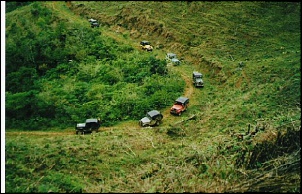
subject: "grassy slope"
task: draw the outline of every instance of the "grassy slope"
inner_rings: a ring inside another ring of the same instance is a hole
[[[271,119],[275,116],[266,110],[274,108],[273,112],[284,111],[284,108],[295,108],[299,102],[300,94],[286,94],[288,90],[299,91],[300,71],[300,43],[299,27],[299,19],[297,11],[288,13],[276,4],[270,4],[250,2],[233,3],[225,2],[195,2],[188,4],[181,2],[119,2],[115,4],[107,2],[98,3],[92,2],[88,3],[78,2],[93,8],[88,10],[77,8],[73,10],[87,17],[94,17],[105,23],[110,23],[110,29],[116,29],[118,23],[121,27],[119,29],[120,34],[131,34],[130,38],[137,42],[142,39],[149,39],[157,46],[162,44],[164,48],[159,56],[164,57],[164,52],[174,52],[186,62],[187,66],[182,71],[186,70],[186,75],[190,76],[193,68],[204,73],[207,86],[202,93],[202,98],[197,95],[192,97],[193,103],[195,98],[199,98],[199,104],[205,104],[210,101],[212,105],[229,103],[227,107],[222,109],[219,106],[220,115],[229,115],[225,110],[231,110],[240,115],[241,106],[247,105],[247,109],[256,109],[244,122],[244,118],[236,118],[244,123],[259,116]],[[241,60],[245,65],[241,72],[236,69]],[[268,98],[259,98],[259,94],[267,94]],[[206,115],[216,115],[209,111]],[[110,14],[110,18],[102,16]],[[166,38],[168,34],[174,38]],[[234,108],[234,102],[239,105]],[[284,20],[277,19],[284,16]],[[163,32],[158,36],[159,31]],[[163,30],[153,30],[158,28]],[[284,103],[288,107],[283,107]]]
[[[189,4],[182,2],[73,2],[86,5],[73,9],[74,13],[67,9],[63,2],[49,2],[49,8],[57,9],[59,16],[71,18],[77,25],[84,25],[90,16],[109,24],[103,31],[106,35],[114,37],[119,41],[135,46],[141,39],[149,39],[158,48],[163,45],[163,49],[155,49],[159,57],[164,57],[166,52],[174,52],[184,59],[183,65],[174,69],[190,77],[193,68],[204,73],[205,88],[193,90],[190,108],[180,119],[168,118],[160,128],[139,130],[133,127],[134,121],[109,128],[93,136],[76,136],[72,135],[60,136],[45,134],[27,135],[7,134],[6,143],[6,167],[7,173],[6,190],[19,192],[34,191],[45,192],[49,191],[118,192],[211,192],[237,191],[236,186],[245,181],[252,180],[244,167],[238,168],[235,160],[240,154],[242,143],[229,136],[233,132],[244,132],[249,122],[254,126],[264,119],[267,129],[259,134],[253,144],[272,138],[277,129],[283,129],[287,126],[292,126],[296,129],[300,128],[300,44],[299,22],[300,14],[295,12],[284,13],[282,8],[273,3],[269,5],[255,2],[193,2]],[[300,177],[295,177],[292,186],[284,187],[283,191],[296,191],[300,184]],[[235,70],[241,60],[245,65],[242,70]],[[196,115],[195,120],[189,120],[176,124],[194,114]],[[240,192],[253,190],[242,186]],[[259,168],[259,174],[265,174],[263,169]],[[119,29],[117,24],[121,24]]]

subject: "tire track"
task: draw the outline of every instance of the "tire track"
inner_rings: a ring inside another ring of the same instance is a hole
[[[54,132],[30,131],[24,132],[23,131],[19,132],[5,132],[6,137],[7,136],[26,135],[47,136],[55,136],[70,135],[74,135],[75,131],[68,130],[70,131]],[[185,82],[186,84],[183,95],[184,96],[190,99],[193,95],[194,89],[193,85],[191,84],[191,80],[189,76],[185,74],[184,73],[184,72],[175,68],[173,70],[177,71],[181,76]],[[161,126],[168,126],[178,121],[179,117],[174,116],[170,114],[170,107],[167,107],[165,110],[161,111],[164,117],[163,122]],[[126,42],[126,40],[119,37],[119,36],[120,35],[115,32],[111,31],[107,31],[103,33],[112,38],[113,38],[120,42],[125,42],[123,43],[129,44],[130,43],[135,49],[136,47],[135,46],[137,41],[132,40],[131,42]],[[61,13],[57,3],[58,2],[54,2],[50,5],[52,9],[57,11],[58,13],[67,17],[67,16],[62,10]],[[141,129],[141,127],[134,127],[132,123],[127,123],[117,128],[120,128],[130,128]],[[100,132],[105,131],[112,130],[116,129],[117,127],[112,126],[114,127],[101,127],[99,131]],[[75,22],[79,20],[75,15],[68,14],[68,18],[73,18]],[[162,53],[164,57],[166,53]],[[140,50],[142,49],[138,48],[136,48]],[[50,4],[45,4],[48,5]],[[106,29],[109,30],[111,29]]]

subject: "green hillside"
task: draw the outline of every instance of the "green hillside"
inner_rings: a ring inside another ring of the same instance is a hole
[[[199,192],[300,192],[300,183],[301,73],[300,2],[241,2],[139,1],[87,1],[52,1],[48,2],[6,3],[6,57],[5,128],[6,132],[5,163],[5,192]],[[75,135],[74,124],[100,116],[102,123],[99,134]],[[140,128],[137,121],[152,109],[160,110],[164,116],[162,125],[151,128]],[[169,114],[169,109],[178,96],[186,96],[191,100],[188,110],[179,117]],[[205,88],[194,88],[191,78],[193,70],[203,72]],[[181,62],[180,66],[172,66],[164,59],[167,52],[176,53]],[[142,51],[138,43],[143,40],[149,40],[155,49],[151,52]],[[88,21],[92,17],[100,22],[100,28],[91,28]]]

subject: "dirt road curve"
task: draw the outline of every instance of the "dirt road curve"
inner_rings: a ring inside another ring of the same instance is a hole
[[[64,130],[61,132],[52,132],[34,131],[30,131],[22,132],[24,131],[16,132],[5,132],[5,136],[9,136],[28,135],[42,136],[49,137],[58,136],[75,135],[75,131],[68,130]],[[174,123],[178,121],[178,117],[170,114],[170,107],[169,107],[161,113],[164,115],[163,125],[160,126],[167,126]],[[189,77],[185,75],[182,75],[182,76],[186,83],[185,91],[184,92],[184,96],[188,97],[189,99],[192,95],[194,90],[193,86]],[[140,129],[142,128],[137,125],[138,126],[133,126],[133,123],[122,124],[121,128],[131,128]],[[113,130],[119,127],[102,127],[101,125],[100,132],[103,131]]]
[[[5,134],[6,136],[27,135],[48,136],[55,136],[70,135],[74,135],[76,131],[69,130],[65,130],[61,132],[44,132],[40,131],[22,132],[6,132]],[[184,96],[190,99],[193,94],[194,88],[191,82],[191,79],[181,71],[177,71],[182,77],[186,84],[185,89],[183,95]],[[166,109],[162,111],[163,117],[164,115],[163,125],[160,126],[167,126],[174,123],[179,120],[179,118],[170,114],[170,107],[167,107]],[[133,123],[130,123],[126,122],[119,127],[121,128],[132,128],[139,129],[142,127],[137,126],[133,126]],[[100,131],[113,130],[118,127],[114,126],[116,127],[102,127],[101,126]],[[114,33],[108,31],[107,33],[106,31],[106,35],[113,37],[111,38],[120,39]],[[54,10],[58,11],[60,10],[56,8],[57,6],[56,2],[52,4]],[[77,17],[74,15],[70,14],[69,18],[72,17]],[[132,45],[135,46],[137,42],[132,42]],[[126,41],[123,39],[121,39],[121,42]],[[63,12],[59,12],[60,14],[65,13]]]
[[[5,132],[5,136],[13,136],[24,135],[28,135],[45,136],[52,136],[73,135],[76,133],[74,132],[69,131],[55,132],[48,132],[36,131],[32,131],[30,132]]]

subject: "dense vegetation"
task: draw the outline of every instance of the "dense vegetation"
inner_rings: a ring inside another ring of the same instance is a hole
[[[35,2],[28,6],[7,15],[6,42],[6,118],[7,128],[41,129],[41,127],[62,127],[73,126],[75,122],[82,121],[86,118],[102,118],[103,125],[111,125],[115,122],[130,119],[136,120],[152,108],[161,109],[170,104],[176,97],[182,93],[184,86],[184,82],[180,77],[168,72],[166,61],[157,58],[151,53],[144,53],[128,45],[119,43],[113,39],[102,35],[101,30],[90,28],[89,23],[72,24],[65,18],[59,18],[39,2]],[[10,16],[18,13],[24,17],[18,18]]]
[[[68,2],[7,2],[6,25],[6,73],[5,114],[6,118],[5,173],[5,192],[211,192],[300,192],[301,175],[300,170],[301,87],[300,2],[171,2],[146,2],[72,1]],[[100,117],[102,121],[101,132],[91,135],[74,135],[74,122],[82,122],[89,117]],[[160,109],[164,115],[163,123],[158,127],[141,129],[136,122],[150,109]],[[169,108],[174,99],[181,95],[187,95],[190,99],[189,109],[180,117],[169,116]],[[201,89],[192,88],[191,74],[194,69],[204,74],[205,87]],[[175,52],[183,62],[180,66],[169,66],[164,59],[166,52]],[[151,41],[155,49],[151,52],[144,52],[139,47],[139,42],[144,39]],[[90,28],[87,18],[95,18],[101,23],[101,28]]]

